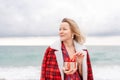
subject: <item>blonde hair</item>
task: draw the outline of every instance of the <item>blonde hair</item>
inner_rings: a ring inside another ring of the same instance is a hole
[[[63,22],[67,22],[70,26],[70,28],[73,34],[74,34],[73,39],[77,42],[81,44],[85,43],[86,38],[85,37],[81,31],[80,30],[77,24],[74,20],[67,18],[65,18],[61,21]]]

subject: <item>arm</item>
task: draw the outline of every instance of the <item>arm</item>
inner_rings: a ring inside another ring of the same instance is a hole
[[[80,63],[78,63],[78,68],[80,76],[82,76],[82,64]]]
[[[87,49],[85,49],[81,52],[78,52],[77,55],[78,68],[80,76],[83,77],[83,80],[93,80],[92,69],[89,55]],[[83,53],[83,51],[84,51],[84,52]]]
[[[83,72],[82,70],[83,68],[82,67],[83,63],[82,65],[83,61],[83,60],[85,56],[83,53],[84,52],[77,52],[76,54],[77,58],[78,70],[81,77],[83,76],[82,73]]]

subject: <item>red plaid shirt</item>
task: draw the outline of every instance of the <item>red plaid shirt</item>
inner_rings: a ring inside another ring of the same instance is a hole
[[[41,76],[40,80],[62,80],[61,77],[60,70],[59,70],[56,58],[55,53],[56,50],[49,47],[48,47],[45,53],[42,64],[41,69]],[[88,75],[87,73],[88,77],[87,75],[87,80],[93,80],[92,70],[89,56],[88,51],[85,49],[84,49],[87,53],[87,67],[88,73],[87,71]]]
[[[51,47],[48,47],[45,53],[42,64],[41,77],[41,79],[39,80],[62,80],[61,77],[61,76],[58,66],[56,59],[56,57],[54,53],[55,50],[50,48]]]
[[[86,49],[83,50],[87,52],[87,74],[88,72],[87,76],[87,80],[94,80],[93,77],[93,73],[92,75],[93,71],[92,73],[92,68],[89,55],[88,52],[88,50]]]
[[[64,74],[64,79],[67,80],[81,80],[78,69],[74,74],[68,75]],[[71,61],[71,60],[65,47],[63,43],[62,44],[62,50],[64,61],[64,62],[68,62]]]

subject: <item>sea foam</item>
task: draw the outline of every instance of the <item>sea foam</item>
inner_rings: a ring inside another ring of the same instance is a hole
[[[39,67],[35,67],[30,66],[26,67],[0,67],[0,80],[39,80],[40,70],[40,68]]]

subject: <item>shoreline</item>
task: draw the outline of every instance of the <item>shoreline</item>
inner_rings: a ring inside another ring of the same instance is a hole
[[[0,40],[0,46],[47,46],[51,44],[56,40],[60,38],[57,36],[49,36],[47,37],[1,37]],[[93,45],[106,46],[111,46],[109,45],[114,46],[120,46],[120,36],[111,36],[105,37],[107,36],[103,37],[87,37],[86,42],[84,45],[86,45],[90,46],[88,45],[93,46],[91,45],[95,46]]]

